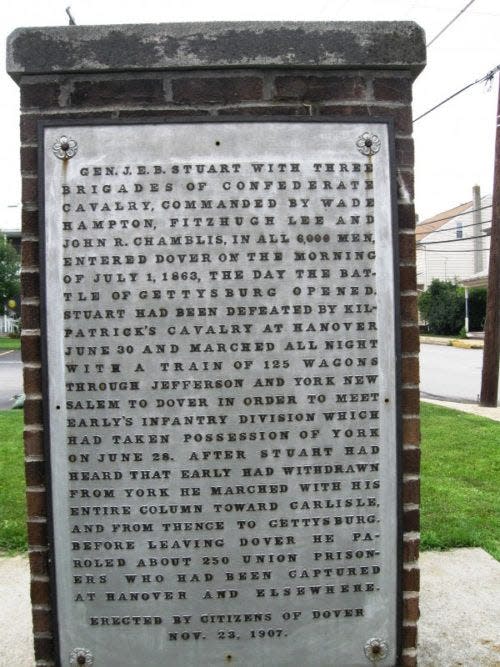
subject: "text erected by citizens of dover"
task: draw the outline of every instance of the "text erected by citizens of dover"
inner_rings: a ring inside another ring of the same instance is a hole
[[[328,623],[331,631],[355,632],[392,574],[385,571],[383,488],[391,474],[383,449],[395,446],[381,438],[380,415],[387,393],[381,390],[379,352],[384,342],[378,315],[376,233],[381,202],[377,202],[375,159],[354,149],[348,157],[277,159],[255,157],[135,159],[96,163],[86,159],[82,143],[78,161],[68,160],[51,200],[57,232],[56,273],[62,301],[58,314],[63,350],[61,394],[50,407],[63,426],[64,490],[68,533],[55,526],[59,547],[66,551],[68,609],[84,608],[85,625],[91,629],[149,626],[171,643],[226,640],[286,642],[300,624]]]

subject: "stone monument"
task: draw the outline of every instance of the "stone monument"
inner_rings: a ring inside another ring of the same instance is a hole
[[[22,303],[27,493],[35,648],[37,665],[266,665],[416,665],[416,625],[418,614],[418,338],[412,193],[411,84],[426,60],[423,33],[412,23],[230,23],[17,29],[8,40],[8,71],[20,85],[23,190]]]

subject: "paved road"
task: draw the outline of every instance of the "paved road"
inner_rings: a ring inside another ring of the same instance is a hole
[[[13,396],[22,392],[22,365],[20,351],[6,351],[0,350],[0,409],[7,409],[11,407],[13,402]]]
[[[421,379],[421,393],[422,397],[438,398],[460,402],[477,402],[480,392],[483,350],[464,349],[428,344],[422,344],[420,357]]]

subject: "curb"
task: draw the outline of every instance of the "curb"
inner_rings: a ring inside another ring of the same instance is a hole
[[[484,349],[484,341],[480,340],[453,339],[441,337],[436,337],[420,336],[420,344],[426,344],[446,346],[450,346],[463,349]]]
[[[454,340],[450,342],[453,347],[465,349],[484,349],[484,342],[474,341],[475,342],[464,340]]]

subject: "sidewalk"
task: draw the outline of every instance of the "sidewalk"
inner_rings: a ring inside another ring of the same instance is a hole
[[[2,630],[0,642],[0,667],[34,667],[32,625],[31,618],[29,572],[29,562],[27,556],[17,556],[12,558],[0,557],[0,626]]]
[[[419,634],[418,645],[418,667],[500,667],[500,564],[481,548],[453,549],[446,552],[423,552],[420,557],[421,577]]]
[[[422,401],[472,414],[479,416],[488,418],[496,421],[500,421],[500,406],[494,407],[485,407],[481,406],[476,403],[461,403],[434,399],[423,396],[421,398]]]

